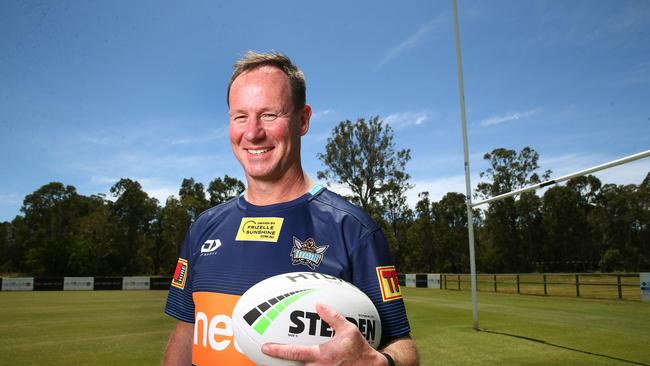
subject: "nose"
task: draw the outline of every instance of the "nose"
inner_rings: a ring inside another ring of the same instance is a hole
[[[244,138],[249,141],[258,141],[264,139],[265,135],[265,132],[261,122],[258,118],[250,117],[246,123],[244,134]]]

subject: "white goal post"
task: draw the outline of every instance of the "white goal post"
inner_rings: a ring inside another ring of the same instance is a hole
[[[473,326],[474,330],[480,330],[478,318],[478,305],[476,275],[475,254],[475,249],[472,208],[519,194],[524,192],[538,189],[574,178],[644,158],[650,157],[650,150],[645,151],[586,169],[543,182],[535,184],[474,203],[471,198],[472,194],[470,176],[467,130],[465,107],[464,88],[458,19],[457,6],[457,0],[452,0],[452,6],[454,21],[455,40],[458,77],[459,92],[464,158],[464,164],[466,188],[466,202],[468,222],[468,230],[470,261],[470,275],[472,300]]]

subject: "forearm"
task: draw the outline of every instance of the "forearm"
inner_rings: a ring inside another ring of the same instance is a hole
[[[165,366],[187,366],[191,365],[192,359],[192,347],[193,329],[194,325],[180,321],[177,324],[175,329],[170,336],[166,349],[162,365]]]
[[[389,354],[394,359],[396,366],[419,366],[419,358],[415,342],[408,336],[393,340],[380,350],[380,352],[384,352]]]

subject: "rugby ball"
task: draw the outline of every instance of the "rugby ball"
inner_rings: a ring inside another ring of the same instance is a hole
[[[316,345],[329,341],[333,335],[333,329],[319,317],[315,307],[316,303],[322,303],[336,310],[358,327],[362,334],[373,348],[377,348],[381,339],[381,322],[377,311],[371,300],[361,291],[353,285],[334,276],[312,272],[292,272],[271,277],[258,283],[245,292],[238,301],[233,311],[233,330],[236,343],[246,356],[258,365],[275,366],[297,366],[303,363],[266,356],[261,350],[263,344],[269,342],[285,344]]]

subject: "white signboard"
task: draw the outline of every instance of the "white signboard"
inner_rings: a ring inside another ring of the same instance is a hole
[[[641,300],[644,302],[650,302],[650,273],[646,272],[647,273],[640,273],[640,282]]]
[[[94,286],[94,277],[65,277],[64,280],[63,290],[67,291],[72,290],[93,290]]]
[[[406,287],[416,287],[416,275],[414,274],[406,274],[405,277],[405,283]]]
[[[433,288],[440,289],[441,287],[441,275],[439,274],[427,274],[427,287],[429,288]]]
[[[33,291],[34,283],[34,278],[2,278],[2,291]]]
[[[135,276],[133,277],[123,277],[123,290],[149,290],[150,286],[150,277],[143,277]]]

